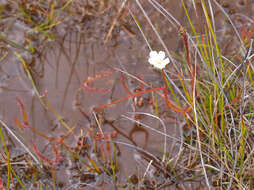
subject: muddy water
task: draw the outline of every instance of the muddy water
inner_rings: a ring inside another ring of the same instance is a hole
[[[126,116],[135,120],[135,114],[129,114],[138,111],[154,114],[154,106],[149,102],[154,95],[158,100],[159,108],[159,114],[164,121],[166,128],[166,133],[172,136],[179,137],[179,128],[181,121],[181,116],[168,109],[159,94],[148,93],[140,96],[134,100],[130,98],[95,112],[92,108],[107,104],[129,95],[122,83],[123,77],[126,85],[132,93],[141,88],[145,89],[149,87],[163,87],[163,82],[160,73],[149,66],[147,61],[149,50],[136,26],[130,16],[124,18],[117,23],[109,41],[104,43],[105,37],[114,19],[116,12],[112,11],[114,14],[107,12],[101,17],[87,17],[80,26],[70,22],[56,27],[54,33],[55,39],[37,47],[40,51],[33,55],[9,46],[2,48],[2,53],[8,52],[7,57],[1,62],[0,95],[0,114],[1,118],[29,148],[34,143],[43,154],[51,159],[54,159],[54,153],[48,140],[29,129],[20,130],[15,120],[23,121],[21,107],[18,103],[17,98],[23,102],[26,110],[29,125],[41,133],[50,137],[58,138],[68,133],[69,129],[73,127],[73,132],[65,139],[65,143],[72,147],[76,146],[78,138],[82,133],[86,135],[91,126],[95,126],[96,131],[102,131],[106,134],[112,134],[114,130],[119,133],[112,140],[140,147],[151,153],[155,156],[162,157],[163,153],[164,137],[156,132],[142,127],[127,119]],[[118,162],[119,166],[118,179],[123,182],[128,176],[145,170],[149,162],[142,159],[144,155],[134,148],[119,143],[119,153]],[[182,43],[177,30],[168,24],[166,19],[153,10],[148,2],[141,2],[153,22],[157,21],[159,31],[169,50],[173,52],[182,52]],[[32,75],[40,95],[45,96],[56,112],[43,107],[22,65],[13,52],[18,51],[30,66]],[[7,37],[17,43],[24,44],[26,27],[20,20],[10,20]],[[62,166],[56,170],[58,184],[62,183],[65,188],[74,186],[75,181],[68,180],[74,175],[70,169],[72,166],[66,158],[66,167]],[[182,24],[186,24],[186,18],[178,0],[169,4],[163,0],[163,4]],[[163,49],[146,24],[141,12],[136,9],[136,5],[130,5],[134,7],[134,13],[138,15],[149,40],[154,49]],[[139,121],[159,131],[164,132],[163,126],[155,119],[150,116],[139,115]],[[167,153],[170,158],[177,152],[178,147],[173,140],[167,138]],[[91,77],[97,79],[86,85],[91,90],[82,88],[84,81],[91,80]],[[12,137],[8,144],[19,147],[19,145]],[[237,4],[231,9],[242,10],[241,6]],[[135,108],[133,101],[141,101],[140,105]],[[141,78],[148,86],[141,84],[136,78]],[[59,120],[60,116],[69,127],[64,126]],[[105,72],[113,72],[111,76],[104,77]],[[108,89],[108,92],[99,92],[99,89]],[[13,148],[14,154],[21,154],[17,150]]]

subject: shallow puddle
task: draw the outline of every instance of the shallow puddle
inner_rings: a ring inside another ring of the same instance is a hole
[[[163,87],[164,83],[160,72],[153,69],[148,63],[149,49],[132,19],[128,16],[117,23],[109,41],[104,44],[105,38],[117,12],[113,9],[99,17],[90,16],[84,17],[83,25],[68,27],[68,24],[57,26],[54,30],[55,39],[47,42],[37,48],[41,51],[31,55],[27,52],[18,50],[10,45],[2,47],[2,54],[9,53],[1,62],[0,73],[0,117],[31,150],[34,143],[42,154],[50,159],[55,160],[54,144],[48,138],[58,139],[67,135],[63,142],[70,147],[76,147],[80,136],[87,139],[86,145],[92,146],[94,134],[103,133],[104,137],[97,137],[98,147],[109,148],[105,140],[115,141],[115,150],[118,154],[117,158],[118,166],[117,176],[119,184],[127,184],[126,176],[143,174],[152,159],[154,162],[151,167],[156,170],[161,160],[166,145],[168,158],[174,158],[180,146],[171,138],[166,138],[157,132],[169,134],[170,136],[180,138],[180,128],[182,124],[182,116],[167,108],[159,90],[152,93],[145,93],[130,99],[130,95],[147,89]],[[62,160],[55,172],[58,189],[82,189],[96,185],[101,187],[105,184],[111,184],[112,179],[104,173],[99,175],[93,175],[89,172],[81,178],[77,171],[85,171],[84,167],[79,170],[74,168],[83,167],[74,162],[68,154],[64,156],[65,152],[63,147],[61,153]],[[142,2],[145,9],[153,21],[159,21],[157,27],[167,47],[173,52],[181,53],[183,46],[177,30],[168,24],[165,30],[162,26],[168,21],[152,9],[149,3]],[[21,44],[25,44],[25,36],[26,26],[20,20],[11,20],[9,29],[7,33],[7,38]],[[177,0],[169,4],[164,0],[163,4],[183,24],[187,23],[183,10]],[[144,16],[137,10],[133,9],[134,13],[140,17],[140,21],[154,49],[162,49],[154,35],[145,23]],[[8,142],[13,150],[12,158],[26,153],[12,137]],[[24,66],[13,52],[18,51],[28,65],[33,81],[29,78]],[[84,150],[90,157],[96,159],[102,158],[94,155],[95,150],[91,147]],[[160,121],[150,115],[140,114],[135,112],[160,115],[164,125]],[[237,11],[243,11],[243,7],[239,3],[231,8]],[[108,168],[109,157],[105,157],[104,163]],[[253,11],[253,4],[247,11]],[[91,165],[85,156],[83,160]],[[24,123],[30,127],[23,129]],[[158,103],[159,111],[154,109]],[[113,187],[105,186],[105,190]],[[133,121],[138,120],[142,125]],[[157,180],[164,180],[159,176]],[[151,101],[156,99],[157,103]],[[35,86],[39,93],[37,94]]]

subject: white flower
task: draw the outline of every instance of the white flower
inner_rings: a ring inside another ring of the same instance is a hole
[[[150,56],[148,61],[150,61],[148,62],[156,68],[161,69],[165,68],[166,65],[170,62],[169,59],[170,58],[165,58],[165,52],[161,51],[160,50],[158,54],[156,51],[151,51],[149,55]]]

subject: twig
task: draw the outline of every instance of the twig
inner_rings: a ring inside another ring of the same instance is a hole
[[[127,1],[128,0],[124,0],[124,2],[122,3],[120,8],[117,13],[116,17],[115,17],[111,26],[108,32],[104,41],[104,44],[108,41],[116,24],[121,12],[125,5]]]
[[[3,127],[16,139],[18,143],[20,143],[23,148],[27,151],[37,164],[41,166],[40,162],[39,161],[36,157],[23,142],[19,139],[11,129],[0,119],[0,122]]]

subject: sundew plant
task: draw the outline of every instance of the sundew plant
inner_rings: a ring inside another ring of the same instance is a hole
[[[141,2],[137,0],[136,2],[161,45],[170,59],[170,64],[168,58],[164,60],[166,54],[161,51],[158,53],[151,50],[149,61],[155,68],[162,69],[162,74],[165,83],[164,96],[166,102],[169,108],[182,115],[185,119],[185,123],[192,132],[188,135],[184,135],[184,145],[179,151],[179,157],[176,159],[178,164],[197,172],[204,177],[205,182],[208,189],[212,189],[216,187],[223,189],[249,189],[253,188],[253,181],[250,177],[253,166],[252,153],[253,155],[253,84],[253,28],[248,28],[253,25],[253,21],[250,17],[247,25],[236,26],[236,20],[232,20],[230,16],[218,1],[212,0],[196,2],[197,1],[181,1],[188,23],[184,26],[169,12],[157,1],[152,0],[148,2],[157,11],[173,26],[180,32],[184,46],[184,57],[175,54],[169,50],[163,40],[155,26],[156,24],[150,18],[142,6]],[[227,28],[231,28],[234,34],[228,38],[237,37],[236,48],[230,52],[224,53],[223,48],[225,39],[217,34],[215,19],[215,11],[219,10],[223,13],[225,21],[231,25]],[[137,18],[133,16],[146,42],[149,43],[145,33],[139,23]],[[194,16],[189,14],[189,6],[193,6],[194,12]],[[190,160],[187,163],[181,162],[186,159]],[[201,10],[198,11],[196,6],[201,6]],[[177,75],[170,75],[173,71]],[[164,67],[169,63],[170,67]],[[150,50],[152,45],[148,44]],[[181,82],[176,84],[175,80]],[[160,31],[166,29],[162,27]],[[172,101],[169,97],[173,97]]]

